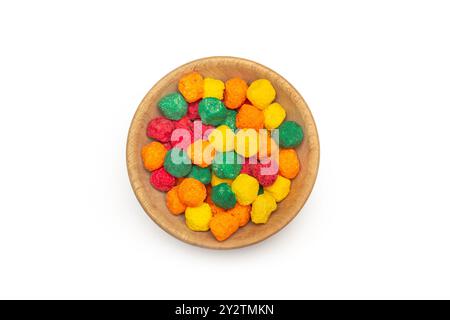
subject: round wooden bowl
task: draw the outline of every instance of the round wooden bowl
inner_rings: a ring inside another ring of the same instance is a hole
[[[316,179],[319,163],[319,141],[314,119],[307,105],[297,90],[286,80],[277,73],[262,65],[245,59],[230,57],[209,57],[190,62],[174,70],[161,79],[147,94],[140,104],[131,123],[127,144],[127,165],[130,181],[135,194],[147,214],[164,230],[181,240],[191,244],[203,247],[218,249],[228,249],[242,247],[257,243],[273,235],[289,223],[301,210],[311,192]],[[148,122],[159,114],[157,103],[164,94],[177,91],[177,82],[183,75],[196,70],[205,77],[217,78],[223,81],[233,77],[240,77],[249,83],[256,79],[264,78],[270,80],[277,92],[276,100],[286,109],[287,119],[297,121],[304,129],[305,138],[300,146],[296,149],[302,166],[301,172],[292,182],[291,191],[287,198],[278,204],[278,208],[271,216],[267,224],[261,225],[256,225],[250,222],[225,241],[221,242],[217,241],[210,232],[194,232],[186,227],[184,215],[176,216],[171,214],[165,206],[165,194],[154,189],[149,182],[150,173],[145,170],[140,155],[141,148],[150,141],[145,132]]]

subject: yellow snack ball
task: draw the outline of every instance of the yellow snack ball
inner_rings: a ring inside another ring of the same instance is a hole
[[[247,158],[249,158],[257,154],[258,152],[259,136],[258,132],[254,129],[241,129],[236,133],[235,137],[235,141],[234,145],[236,153],[237,153]]]
[[[252,105],[257,107],[263,109],[269,105],[274,101],[276,95],[276,91],[270,82],[266,79],[258,79],[251,83],[247,91],[247,96],[248,100],[252,103]]]
[[[226,152],[230,151],[234,149],[235,135],[233,131],[229,127],[225,125],[221,125],[212,131],[209,136],[208,140],[214,148],[216,150],[220,152]]]
[[[209,97],[213,97],[219,99],[219,100],[223,100],[223,95],[225,87],[224,83],[221,81],[216,79],[208,78],[204,78],[204,83],[203,98]]]
[[[267,192],[274,197],[277,203],[278,202],[282,201],[288,195],[290,191],[291,181],[288,179],[278,174],[277,178],[273,184],[269,186],[264,188],[264,191]]]
[[[274,129],[279,127],[286,117],[286,112],[282,106],[278,103],[273,103],[263,110],[264,118],[264,125],[266,129]]]
[[[187,207],[185,213],[185,217],[188,228],[194,231],[209,231],[209,224],[212,217],[212,212],[210,207],[207,203],[203,203],[199,206],[195,207]]]
[[[262,194],[257,196],[256,200],[253,202],[251,212],[251,219],[253,223],[258,224],[263,224],[267,223],[268,219],[269,219],[272,212],[276,210],[277,206],[276,202],[274,198],[271,194],[265,192]]]
[[[233,180],[229,179],[223,179],[218,177],[212,173],[211,178],[211,184],[213,187],[222,183],[226,183],[231,186]]]
[[[248,205],[252,203],[256,198],[258,196],[259,184],[258,180],[251,176],[246,174],[240,174],[231,184],[232,191],[235,193],[238,203],[242,205]]]

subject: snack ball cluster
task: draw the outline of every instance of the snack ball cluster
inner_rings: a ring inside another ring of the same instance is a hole
[[[224,241],[250,222],[254,224],[266,224],[277,209],[277,204],[287,197],[291,188],[291,180],[296,178],[301,172],[301,165],[295,148],[302,143],[304,136],[302,127],[297,122],[286,120],[287,114],[282,105],[275,101],[276,91],[268,79],[258,79],[248,84],[245,80],[237,77],[224,81],[207,77],[197,72],[190,72],[179,79],[177,92],[170,93],[161,98],[157,105],[161,115],[151,120],[147,125],[146,134],[152,141],[142,147],[141,154],[144,168],[150,173],[150,184],[159,191],[166,192],[165,202],[169,212],[176,216],[183,216],[189,230],[201,232],[209,231],[219,241]]]

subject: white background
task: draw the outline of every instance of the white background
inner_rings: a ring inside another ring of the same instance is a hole
[[[448,1],[188,1],[1,1],[0,12],[0,298],[340,298],[450,298],[450,206],[449,202],[450,158],[449,142],[450,100],[450,13]],[[125,153],[127,131],[138,103],[156,81],[177,66],[194,59],[214,55],[232,55],[255,60],[279,72],[300,90],[315,116],[321,140],[321,163],[317,184],[301,215],[280,233],[261,244],[234,251],[213,251],[186,245],[162,231],[144,214],[131,189],[126,172]]]

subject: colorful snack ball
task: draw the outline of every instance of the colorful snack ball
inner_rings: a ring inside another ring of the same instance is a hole
[[[211,232],[218,241],[223,241],[227,239],[239,229],[239,219],[234,216],[228,213],[221,213],[223,214],[218,214],[213,217],[210,222],[210,226]]]
[[[169,142],[171,139],[171,135],[175,127],[175,123],[168,119],[162,117],[158,117],[153,119],[148,123],[147,130],[147,135],[148,137],[159,141],[163,143]]]
[[[251,218],[253,223],[258,224],[263,224],[267,223],[268,219],[269,219],[272,212],[276,210],[277,206],[276,202],[272,195],[267,193],[263,193],[256,198],[252,205],[251,214]]]
[[[235,152],[246,158],[249,158],[256,155],[258,152],[258,147],[259,141],[258,132],[253,129],[240,129],[235,136]]]
[[[218,185],[217,185],[212,188],[212,192],[211,197],[214,204],[224,209],[229,209],[233,208],[236,204],[236,197],[231,188],[227,183],[222,183]]]
[[[249,104],[244,104],[239,110],[236,116],[236,127],[241,129],[245,128],[262,129],[264,126],[264,115],[262,111],[256,107]]]
[[[263,109],[269,105],[274,101],[276,95],[276,91],[270,82],[266,79],[259,79],[251,83],[247,91],[247,97],[250,102],[256,107]]]
[[[191,133],[194,127],[194,126],[191,120],[186,116],[184,116],[179,120],[175,122],[175,129],[182,129],[186,130]]]
[[[212,211],[213,216],[217,214],[224,213],[226,213],[226,210],[216,206],[212,199],[212,188],[213,187],[209,186],[207,188],[207,194],[206,203],[208,203]]]
[[[220,152],[225,152],[234,150],[235,135],[233,131],[229,127],[225,125],[221,125],[213,130],[209,136],[208,135],[208,140],[214,148],[216,150]]]
[[[260,163],[255,164],[252,169],[253,176],[258,180],[259,184],[265,187],[272,185],[276,180],[278,176],[278,166],[276,162],[274,161],[270,161],[268,158],[266,162]]]
[[[197,100],[196,102],[190,103],[188,105],[187,115],[186,116],[192,121],[200,119],[200,116],[198,110],[199,103]]]
[[[161,99],[158,104],[159,109],[164,116],[169,119],[174,120],[178,120],[185,116],[187,112],[187,104],[183,97],[180,93],[170,93]]]
[[[150,171],[153,171],[162,167],[164,163],[164,159],[167,152],[167,150],[164,145],[159,142],[154,141],[144,146],[141,152],[142,157],[145,168]]]
[[[171,143],[172,147],[176,147],[178,148],[185,149],[192,143],[193,139],[193,123],[189,120],[187,116],[186,116],[175,122],[175,128],[171,136]]]
[[[226,118],[227,114],[227,110],[222,101],[218,99],[213,97],[208,97],[210,98],[205,98],[200,101],[199,106],[199,114],[203,123],[208,125],[217,126],[223,123]]]
[[[278,202],[279,202],[286,198],[290,191],[291,181],[288,179],[278,174],[277,178],[274,183],[270,186],[264,188],[265,192],[266,194],[266,192],[273,196],[277,203]]]
[[[187,149],[187,153],[193,164],[205,168],[209,166],[212,162],[214,158],[215,154],[215,150],[211,144],[207,141],[203,140],[197,140],[191,144]]]
[[[216,98],[220,100],[222,100],[225,87],[224,83],[220,80],[209,78],[205,78],[204,81],[204,87],[203,98]]]
[[[301,166],[298,157],[297,152],[293,149],[281,149],[279,153],[279,173],[284,177],[289,179],[293,179],[296,177],[300,170]]]
[[[272,138],[270,132],[267,130],[260,130],[259,133],[258,159],[263,159],[269,157],[273,154],[276,157],[278,149],[278,145],[276,143]]]
[[[194,231],[209,231],[210,222],[212,218],[212,212],[210,207],[207,203],[203,203],[196,207],[186,207],[185,214],[186,224],[188,228]]]
[[[197,166],[193,166],[191,171],[188,176],[189,178],[193,178],[196,179],[202,183],[206,185],[211,183],[211,171],[209,167],[204,168]]]
[[[231,179],[223,179],[218,177],[213,173],[212,172],[211,180],[211,184],[213,187],[217,185],[222,183],[226,183],[230,185],[232,184],[233,180]]]
[[[286,112],[282,106],[278,103],[273,103],[263,110],[264,118],[264,127],[269,130],[274,129],[279,127],[286,117]]]
[[[249,205],[257,198],[259,188],[259,184],[257,180],[253,177],[249,175],[245,174],[240,174],[232,183],[231,187],[236,196],[238,203],[242,205]]]
[[[242,227],[246,225],[249,221],[250,220],[250,216],[251,206],[247,205],[244,206],[237,203],[236,204],[232,209],[227,210],[227,212],[237,218],[239,222],[239,226]]]
[[[176,185],[176,178],[170,174],[162,167],[152,172],[152,173],[150,177],[150,184],[156,189],[160,191],[166,192]]]
[[[244,161],[243,165],[242,163],[242,168],[240,173],[242,174],[246,174],[251,175],[253,174],[253,166],[258,162],[254,159],[256,158],[248,159],[250,158],[245,158]]]
[[[226,81],[225,85],[224,102],[227,108],[232,109],[236,109],[242,106],[246,99],[246,95],[248,87],[247,83],[243,80],[239,78],[233,78]]]
[[[236,122],[237,112],[233,110],[227,110],[227,114],[223,124],[224,125],[228,126],[234,132],[238,131],[237,130]]]
[[[178,187],[178,194],[180,201],[184,204],[189,207],[194,207],[198,206],[202,204],[206,198],[206,186],[196,179],[192,178],[185,178]]]
[[[165,158],[164,163],[164,167],[167,172],[174,176],[178,178],[186,176],[189,174],[192,168],[192,164],[191,161],[184,150],[179,148],[173,148],[167,152]]]
[[[278,129],[279,133],[279,143],[280,147],[285,148],[291,148],[299,146],[303,140],[304,136],[303,130],[300,125],[293,121],[286,121],[282,123]]]
[[[202,76],[197,72],[192,72],[180,78],[178,85],[178,89],[185,99],[189,103],[199,100],[203,97],[204,87],[204,81]]]
[[[186,205],[181,202],[178,195],[178,186],[175,186],[167,192],[166,197],[166,205],[170,212],[175,215],[179,215],[185,212],[186,208]]]
[[[218,152],[214,158],[212,165],[212,170],[215,176],[224,179],[233,179],[239,175],[242,168],[242,163],[243,161],[241,157],[233,151],[229,152]]]

